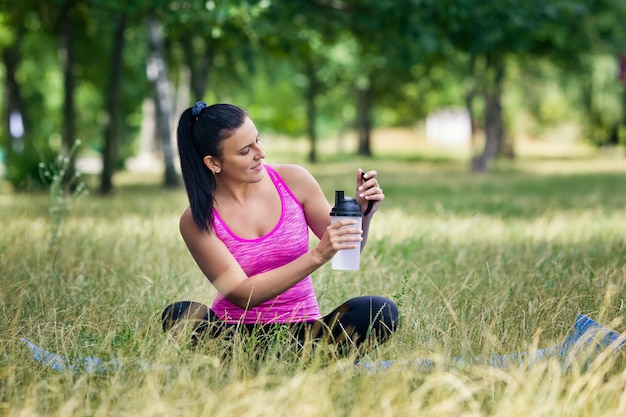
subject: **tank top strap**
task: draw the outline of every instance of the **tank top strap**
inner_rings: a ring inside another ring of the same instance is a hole
[[[285,199],[288,201],[290,200],[298,206],[301,211],[302,206],[299,200],[293,193],[284,180],[276,170],[269,165],[264,165],[268,174],[279,192],[281,194],[281,198]]]
[[[266,168],[266,171],[275,185],[279,184],[284,185],[282,178],[279,175],[274,168],[267,164],[263,166]]]

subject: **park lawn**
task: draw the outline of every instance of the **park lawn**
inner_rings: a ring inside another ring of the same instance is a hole
[[[556,360],[546,360],[529,367],[524,362],[504,369],[482,364],[455,366],[454,357],[488,357],[514,352],[530,352],[560,343],[581,313],[624,333],[626,270],[626,164],[621,160],[522,161],[497,167],[491,175],[470,176],[465,163],[382,159],[324,163],[310,167],[331,201],[336,188],[351,194],[357,167],[376,168],[387,199],[374,221],[359,273],[331,271],[328,264],[313,275],[323,314],[349,297],[366,294],[386,295],[397,302],[402,312],[400,330],[388,344],[367,354],[361,361],[432,359],[436,366],[427,371],[400,363],[375,373],[354,366],[354,359],[330,360],[322,351],[303,358],[291,353],[289,342],[278,337],[269,353],[257,359],[248,341],[239,341],[230,359],[224,359],[219,341],[208,342],[195,351],[166,338],[159,327],[162,308],[174,301],[188,299],[209,303],[215,293],[196,267],[177,231],[178,217],[186,205],[185,191],[160,189],[157,177],[139,178],[126,174],[118,177],[119,188],[113,196],[104,198],[93,193],[66,200],[68,211],[62,223],[50,221],[51,196],[0,194],[0,335],[0,416],[176,416],[200,415],[295,416],[530,416],[626,416],[626,376],[624,354],[602,355],[591,362],[565,368]],[[74,358],[91,357],[122,360],[127,366],[101,373],[55,371],[33,360],[20,338],[26,338],[51,351]]]

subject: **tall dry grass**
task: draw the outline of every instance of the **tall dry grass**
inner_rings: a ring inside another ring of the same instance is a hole
[[[391,342],[359,359],[365,363],[394,358],[400,363],[378,373],[354,366],[354,358],[330,361],[321,351],[303,359],[293,352],[289,341],[278,337],[266,355],[258,358],[250,341],[238,340],[230,357],[224,358],[221,341],[210,341],[193,351],[170,340],[160,330],[159,315],[166,304],[184,298],[209,303],[214,293],[189,256],[177,231],[178,217],[186,204],[183,190],[163,190],[147,181],[141,185],[128,176],[116,179],[122,185],[114,196],[105,198],[92,194],[70,201],[56,246],[50,247],[51,220],[49,195],[0,194],[0,329],[0,416],[171,416],[186,415],[356,416],[373,415],[396,416],[622,416],[626,414],[626,376],[623,353],[602,352],[593,362],[579,361],[566,368],[556,359],[542,361],[530,367],[524,362],[505,369],[479,364],[454,367],[454,357],[488,357],[511,352],[530,352],[562,342],[580,312],[623,333],[625,325],[626,251],[625,164],[618,160],[517,161],[514,165],[497,167],[491,176],[470,176],[465,166],[453,161],[418,162],[382,156],[376,160],[330,161],[310,167],[331,199],[335,188],[351,190],[357,166],[378,168],[387,199],[374,223],[359,273],[338,272],[325,265],[313,276],[322,311],[328,311],[347,298],[363,294],[380,294],[393,298],[402,309],[401,327]],[[124,361],[125,367],[100,373],[55,371],[34,360],[20,338],[26,338],[55,353],[71,358],[94,357]],[[430,357],[436,365],[428,371],[401,362]]]

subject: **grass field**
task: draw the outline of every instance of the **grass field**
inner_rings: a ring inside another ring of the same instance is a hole
[[[580,312],[623,333],[626,329],[626,192],[626,161],[619,158],[524,159],[497,165],[489,176],[468,175],[467,164],[453,159],[380,156],[374,160],[327,161],[310,167],[331,200],[335,189],[352,190],[356,167],[377,168],[387,199],[374,220],[359,272],[335,272],[327,264],[313,275],[322,312],[357,294],[381,294],[396,300],[403,316],[398,334],[387,344],[361,360],[432,358],[437,366],[428,372],[401,365],[374,374],[354,367],[352,358],[333,362],[320,354],[304,359],[285,353],[285,342],[279,340],[267,356],[257,360],[243,342],[228,361],[221,358],[220,345],[208,343],[193,351],[167,339],[160,329],[159,317],[164,305],[184,298],[209,303],[215,293],[187,253],[177,228],[178,217],[186,205],[184,190],[161,190],[156,176],[119,175],[116,195],[105,198],[94,193],[66,201],[68,211],[62,222],[51,220],[50,207],[57,205],[48,195],[0,195],[0,416],[388,416],[626,416],[626,376],[624,354],[599,356],[593,363],[564,369],[557,360],[547,360],[528,368],[524,363],[504,369],[481,365],[453,367],[453,357],[481,357],[553,346],[565,337]],[[104,373],[56,372],[34,361],[21,341],[22,336],[51,351],[71,357],[117,358],[130,365]],[[280,163],[291,155],[275,153],[275,160]],[[147,371],[132,365],[149,364]]]

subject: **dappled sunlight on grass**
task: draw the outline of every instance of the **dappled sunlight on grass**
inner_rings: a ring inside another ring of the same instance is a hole
[[[215,293],[189,254],[178,231],[178,219],[187,202],[184,190],[162,190],[158,176],[140,176],[137,182],[126,173],[118,191],[108,198],[90,194],[71,202],[56,246],[49,248],[51,223],[48,195],[1,195],[0,204],[3,226],[0,236],[0,388],[0,416],[7,410],[10,415],[197,415],[230,416],[235,414],[309,417],[322,415],[519,416],[621,416],[626,413],[624,355],[603,353],[592,363],[576,363],[568,369],[554,359],[531,366],[522,362],[505,369],[478,364],[453,367],[455,357],[487,357],[514,352],[533,352],[563,341],[579,313],[587,314],[621,332],[626,330],[624,295],[626,287],[626,208],[623,191],[626,169],[616,162],[608,169],[605,162],[520,160],[511,165],[498,165],[493,175],[471,176],[464,163],[357,159],[310,166],[331,202],[335,188],[353,192],[357,167],[378,169],[386,200],[374,219],[358,272],[334,271],[326,264],[312,275],[323,313],[355,295],[378,294],[392,298],[401,308],[400,328],[392,341],[359,359],[368,362],[390,359],[399,361],[386,371],[373,373],[354,366],[354,358],[336,361],[321,353],[305,358],[296,355],[288,341],[277,341],[269,354],[259,356],[246,341],[236,343],[231,356],[225,354],[222,341],[208,341],[194,350],[165,336],[160,327],[160,312],[172,301],[189,300],[210,303]],[[53,352],[73,358],[94,357],[122,360],[127,366],[100,374],[56,372],[33,360],[19,338],[25,337]],[[428,357],[435,366],[429,371],[410,365],[411,361]]]
[[[456,215],[442,216],[428,216],[412,215],[398,209],[384,211],[385,224],[372,230],[370,239],[384,241],[385,244],[398,245],[420,240],[445,241],[460,245],[471,245],[477,242],[489,242],[495,244],[499,242],[520,242],[529,241],[563,243],[580,243],[595,239],[609,240],[623,237],[623,230],[626,230],[626,208],[621,211],[608,213],[601,210],[588,210],[563,213],[559,212],[549,213],[541,217],[529,219],[508,219],[477,214],[468,218]]]

